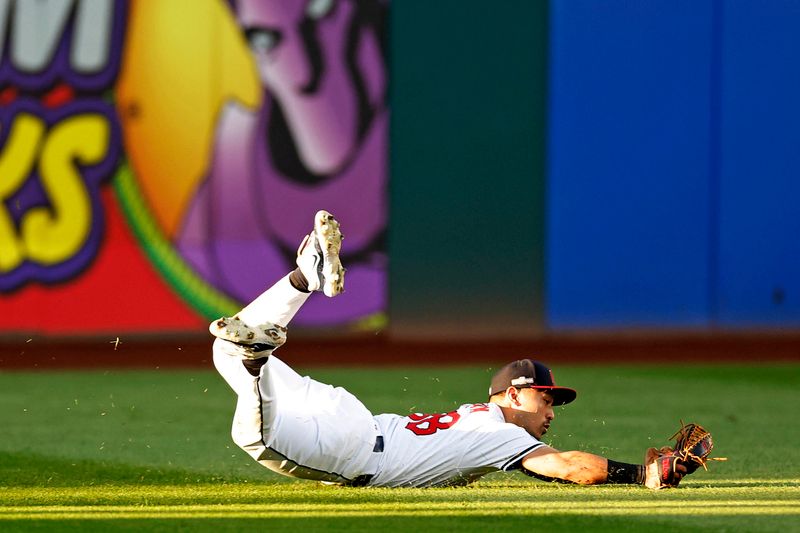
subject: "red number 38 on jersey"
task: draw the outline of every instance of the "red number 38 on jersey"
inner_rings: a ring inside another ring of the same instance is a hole
[[[417,413],[410,414],[408,417],[411,421],[404,427],[419,436],[429,435],[433,434],[440,430],[448,429],[460,420],[461,416],[456,410],[446,413],[429,414]],[[470,408],[470,412],[484,411],[488,411],[488,406],[485,404],[473,404]]]
[[[411,421],[405,427],[417,435],[429,435],[433,434],[439,430],[446,429],[450,427],[460,419],[460,414],[456,411],[452,411],[447,413],[430,414],[414,413],[407,416]]]

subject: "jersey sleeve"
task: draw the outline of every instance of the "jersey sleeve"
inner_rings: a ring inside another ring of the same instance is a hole
[[[522,461],[527,454],[545,445],[520,428],[514,428],[521,431],[523,435],[519,436],[519,451],[515,453],[504,463],[500,466],[500,470],[509,471],[519,469]]]
[[[505,471],[511,471],[520,469],[522,461],[527,454],[540,447],[544,446],[544,444],[537,441],[537,443],[531,446],[520,452],[516,455],[510,459],[500,467],[500,470]]]
[[[485,466],[493,467],[499,470],[508,471],[518,469],[523,458],[532,451],[545,445],[518,426],[507,423],[494,423],[487,426],[478,431],[468,454],[464,459],[469,462],[481,462]]]

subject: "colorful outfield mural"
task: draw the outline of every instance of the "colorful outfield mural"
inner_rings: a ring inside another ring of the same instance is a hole
[[[5,42],[0,69],[0,310],[3,320],[0,330],[82,333],[197,329],[208,318],[231,312],[293,266],[294,249],[317,208],[336,212],[347,232],[343,252],[348,265],[348,290],[333,306],[325,299],[313,299],[296,321],[307,326],[378,324],[386,308],[387,78],[384,44],[386,4],[382,2],[315,0],[291,2],[269,1],[174,0],[169,2],[73,1],[0,3],[0,42]]]

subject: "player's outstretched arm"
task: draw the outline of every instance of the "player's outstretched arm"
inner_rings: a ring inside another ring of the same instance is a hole
[[[523,459],[522,466],[525,472],[540,478],[561,480],[574,483],[588,485],[610,483],[633,484],[643,484],[648,487],[654,489],[677,485],[686,471],[685,467],[674,460],[665,465],[655,457],[644,465],[621,463],[591,453],[578,451],[568,451],[562,452],[550,447],[544,446],[533,451]]]
[[[581,484],[599,484],[607,482],[608,474],[608,459],[590,453],[578,451],[571,451],[561,452],[551,447],[543,446],[528,454],[522,461],[522,467],[531,474],[536,474],[540,477],[555,479]]]

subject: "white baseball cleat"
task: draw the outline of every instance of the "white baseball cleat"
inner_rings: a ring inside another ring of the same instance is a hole
[[[309,291],[321,291],[328,297],[338,296],[344,289],[344,278],[345,270],[342,265],[339,257],[343,236],[340,230],[339,222],[327,211],[321,210],[316,213],[314,231],[304,238],[298,250],[296,263],[307,280]]]
[[[221,318],[211,323],[208,330],[216,337],[238,344],[252,347],[254,353],[259,353],[261,358],[286,342],[287,334],[287,328],[271,323],[266,323],[253,327],[245,324],[238,316]]]

